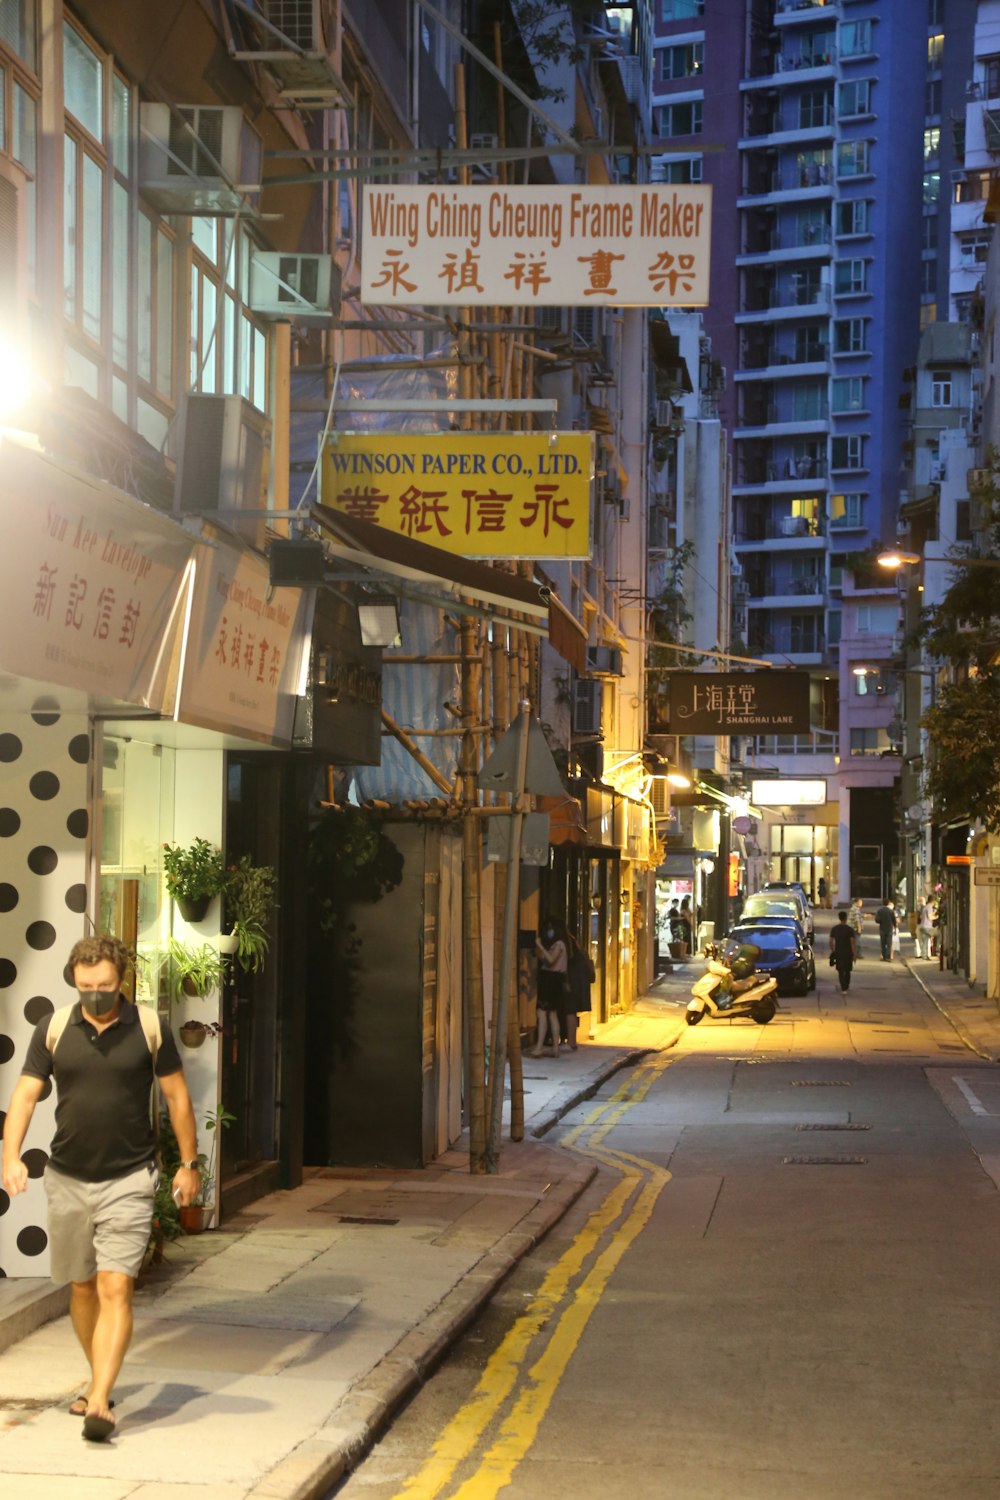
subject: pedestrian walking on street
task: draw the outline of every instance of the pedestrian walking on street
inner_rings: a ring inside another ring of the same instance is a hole
[[[819,905],[824,908],[828,907],[828,891],[826,879],[821,876],[818,881],[817,890]]]
[[[863,924],[863,909],[861,897],[853,898],[848,911],[847,923],[855,935],[855,958],[859,961],[861,954],[860,938]]]
[[[879,929],[880,944],[882,961],[891,961],[892,954],[893,936],[896,930],[897,924],[893,901],[884,901],[882,905],[876,910],[875,919]]]
[[[837,971],[841,992],[849,990],[851,974],[856,957],[855,933],[848,924],[848,911],[839,911],[838,922],[830,931],[830,948],[831,960]]]
[[[569,939],[567,1020],[569,1044],[572,1050],[577,1050],[577,1031],[580,1013],[587,1014],[592,1010],[591,987],[596,977],[595,967],[591,959],[571,933]]]
[[[173,1179],[174,1196],[181,1205],[192,1203],[201,1189],[195,1118],[175,1041],[152,1009],[135,1005],[121,995],[121,984],[130,960],[128,949],[115,937],[84,938],[72,947],[67,965],[79,998],[37,1024],[7,1112],[3,1141],[2,1176],[4,1189],[13,1197],[28,1188],[28,1171],[20,1153],[35,1107],[52,1078],[57,1092],[56,1131],[45,1172],[52,1279],[58,1285],[70,1283],[70,1317],[91,1369],[87,1389],[68,1409],[83,1419],[83,1437],[104,1442],[114,1431],[112,1391],[131,1339],[133,1286],[148,1246],[158,1177],[150,1098],[154,1077],[158,1080],[180,1150],[181,1164]]]
[[[917,936],[918,956],[925,959],[930,959],[934,925],[934,909],[929,895],[921,904],[918,910],[917,921]]]
[[[553,1056],[558,1056],[560,1030],[568,1008],[568,982],[567,977],[568,959],[567,934],[563,924],[549,918],[543,930],[544,943],[536,938],[536,949],[540,962],[538,977],[538,1012],[536,1045],[531,1055],[540,1056],[546,1051]]]

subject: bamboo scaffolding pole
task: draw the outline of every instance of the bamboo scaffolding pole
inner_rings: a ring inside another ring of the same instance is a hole
[[[418,747],[407,733],[391,717],[386,710],[381,709],[381,718],[385,730],[403,746],[439,789],[450,799],[452,793],[452,785],[439,770]]]

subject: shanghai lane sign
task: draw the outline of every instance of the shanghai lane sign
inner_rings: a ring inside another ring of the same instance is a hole
[[[670,732],[676,734],[724,735],[770,733],[809,733],[810,678],[807,672],[779,670],[761,670],[752,672],[714,673],[678,672],[671,674],[669,694]]]

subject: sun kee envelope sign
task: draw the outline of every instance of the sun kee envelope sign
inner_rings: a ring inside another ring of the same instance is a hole
[[[384,304],[551,306],[702,306],[708,303],[711,191],[707,185],[459,187],[365,185],[363,200],[362,302]]]

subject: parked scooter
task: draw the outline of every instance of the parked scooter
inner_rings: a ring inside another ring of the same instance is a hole
[[[774,976],[756,970],[752,960],[740,955],[725,963],[712,948],[706,950],[708,960],[706,973],[694,984],[685,1019],[689,1025],[698,1024],[705,1015],[724,1018],[749,1017],[762,1026],[772,1021],[778,1007],[776,994],[777,982]]]

